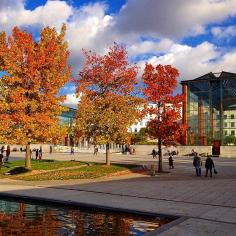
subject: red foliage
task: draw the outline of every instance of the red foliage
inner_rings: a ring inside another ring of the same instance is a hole
[[[145,85],[144,94],[149,102],[153,103],[153,106],[146,109],[148,113],[155,117],[149,121],[147,128],[149,135],[154,138],[158,139],[161,143],[166,144],[171,144],[179,139],[183,132],[184,128],[179,122],[181,115],[181,108],[183,99],[182,95],[177,94],[174,97],[173,92],[177,85],[177,78],[179,74],[178,70],[174,68],[170,65],[159,65],[155,67],[150,64],[146,64],[146,66],[142,78]]]
[[[107,54],[103,56],[99,56],[95,53],[89,51],[83,50],[86,58],[86,61],[82,71],[81,71],[79,75],[79,79],[74,81],[78,84],[77,91],[78,93],[82,92],[93,97],[109,94],[127,95],[132,92],[136,83],[137,67],[135,66],[130,66],[128,61],[127,52],[124,47],[115,43],[109,50]]]

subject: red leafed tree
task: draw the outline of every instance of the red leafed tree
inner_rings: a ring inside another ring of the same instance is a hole
[[[154,117],[148,122],[147,131],[150,137],[154,138],[158,140],[158,154],[159,158],[158,165],[158,172],[163,172],[162,161],[162,144],[167,145],[171,144],[177,141],[180,137],[184,129],[183,125],[178,122],[181,117],[182,95],[172,95],[177,85],[177,78],[179,74],[178,70],[170,65],[158,65],[155,67],[150,64],[146,64],[142,79],[144,83],[144,87],[143,91],[149,103],[152,103],[153,105],[146,108],[146,112]]]
[[[87,137],[91,138],[95,143],[106,144],[106,164],[110,166],[109,148],[109,144],[113,142],[127,142],[130,137],[128,130],[128,128],[140,118],[139,106],[144,102],[143,99],[137,98],[134,93],[136,83],[137,67],[129,64],[126,49],[118,44],[114,44],[114,46],[110,48],[107,54],[100,56],[92,52],[84,51],[86,59],[83,69],[79,74],[79,78],[76,82],[78,86],[77,91],[78,95],[82,94],[81,100],[78,107],[77,118],[77,129]]]

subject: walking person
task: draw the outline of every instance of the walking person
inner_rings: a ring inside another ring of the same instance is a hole
[[[217,172],[215,170],[215,166],[213,161],[211,157],[209,156],[208,155],[205,163],[206,172],[205,177],[207,177],[208,173],[209,170],[210,172],[210,177],[212,177],[212,170],[213,168],[216,174]]]
[[[39,152],[38,155],[40,161],[42,158],[42,147],[40,146]]]
[[[2,146],[1,149],[1,153],[3,156],[4,152],[4,146]]]
[[[171,152],[167,153],[169,154],[169,169],[174,169],[174,163],[173,159],[172,154]]]
[[[50,154],[52,154],[52,150],[53,150],[52,146],[50,146]]]
[[[37,161],[39,157],[39,149],[36,149],[35,153],[35,157]]]
[[[1,152],[0,154],[0,167],[3,166],[4,166],[3,154]]]
[[[71,155],[74,155],[74,147],[71,147]]]
[[[10,155],[10,146],[8,144],[6,151],[6,158],[5,160],[7,163]]]
[[[201,175],[201,170],[202,162],[200,157],[196,151],[194,154],[193,164],[195,168],[196,174],[196,176],[200,177]]]
[[[96,145],[94,148],[94,155],[97,155],[98,151],[98,147]]]
[[[153,148],[152,153],[153,158],[156,158],[156,150],[154,149]]]

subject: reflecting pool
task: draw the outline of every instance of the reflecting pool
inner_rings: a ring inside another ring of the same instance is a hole
[[[6,199],[5,197],[0,200],[0,236],[7,236],[16,235],[27,236],[37,235],[58,236],[62,235],[65,236],[73,235],[78,236],[88,235],[97,236],[108,236],[112,235],[117,236],[136,235],[140,236],[161,226],[171,221],[170,219],[151,216],[136,215],[134,214],[85,208],[73,207],[68,207],[60,205],[35,203],[35,202],[13,200],[12,198]]]

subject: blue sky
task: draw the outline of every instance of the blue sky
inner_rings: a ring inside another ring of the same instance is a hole
[[[118,12],[119,12],[120,8],[126,3],[126,0],[111,0],[97,1],[79,0],[70,0],[66,2],[76,8],[78,8],[85,5],[92,4],[100,2],[100,3],[104,3],[107,5],[108,5],[107,13],[110,14],[114,14]],[[47,0],[26,0],[25,3],[25,8],[27,9],[34,10],[36,7],[41,6],[46,4]]]
[[[171,64],[181,71],[179,80],[193,79],[211,71],[214,72],[225,71],[236,72],[236,0],[112,0],[97,1],[77,0],[56,0],[52,1],[46,0],[0,0],[0,28],[10,33],[12,28],[16,25],[29,31],[37,38],[41,29],[45,26],[55,27],[59,30],[63,22],[67,24],[67,30],[66,39],[68,40],[70,49],[70,63],[72,66],[75,77],[80,70],[83,64],[83,56],[81,52],[82,48],[90,49],[102,54],[115,42],[125,44],[129,54],[130,61],[137,63],[140,69],[139,76],[140,76],[146,62],[157,64]],[[75,102],[74,92],[75,88],[70,84],[63,89],[64,93],[68,94],[68,103]]]

